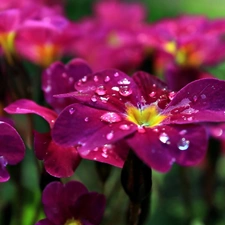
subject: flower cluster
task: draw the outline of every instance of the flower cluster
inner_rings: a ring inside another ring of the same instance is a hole
[[[118,167],[117,171],[121,171],[121,183],[130,201],[127,215],[129,224],[142,224],[146,217],[147,202],[151,188],[152,169],[158,172],[165,173],[170,171],[174,164],[179,164],[175,168],[196,166],[205,160],[203,167],[207,175],[203,174],[203,181],[210,173],[211,181],[206,180],[207,193],[213,189],[213,183],[220,147],[225,145],[225,81],[215,78],[207,69],[225,61],[225,19],[209,19],[204,16],[192,16],[184,15],[177,18],[166,19],[153,23],[146,22],[147,14],[144,6],[138,3],[131,3],[114,0],[93,3],[93,14],[76,21],[67,18],[65,10],[65,1],[40,0],[35,2],[30,0],[5,0],[0,3],[0,183],[7,182],[10,177],[6,169],[6,165],[15,165],[25,157],[25,145],[30,152],[24,162],[29,161],[29,155],[34,153],[40,187],[42,194],[43,207],[46,218],[42,219],[37,211],[32,222],[36,225],[99,225],[102,219],[106,203],[105,195],[88,191],[83,174],[79,177],[79,169],[87,165],[94,165],[101,181],[101,191],[110,199],[109,206],[112,201],[109,186],[115,181],[107,183],[112,167]],[[15,180],[12,169],[11,183],[16,185],[19,203],[22,197],[24,185],[20,183],[26,180],[20,173],[25,170],[22,165]],[[206,196],[209,212],[215,210],[211,198]],[[4,202],[0,207],[10,211],[12,206]],[[213,140],[217,144],[213,153],[211,148]],[[2,217],[5,224],[12,224],[0,215],[0,224]],[[23,220],[17,215],[19,224],[23,224]],[[73,179],[84,180],[85,185]],[[40,77],[33,76],[41,71]],[[111,192],[118,192],[114,186]],[[212,157],[206,154],[217,154]],[[93,177],[90,182],[97,180]],[[108,209],[106,217],[110,214]]]

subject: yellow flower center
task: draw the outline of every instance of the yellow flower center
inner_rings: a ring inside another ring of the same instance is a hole
[[[52,44],[47,44],[40,46],[36,46],[35,49],[36,59],[38,64],[44,67],[47,67],[53,62],[59,58],[60,52],[59,54],[59,49],[56,45]]]
[[[13,55],[15,50],[14,45],[14,41],[16,33],[14,32],[4,32],[6,33],[1,33],[0,36],[0,44],[7,59],[9,63],[12,63],[12,53]]]
[[[117,34],[115,33],[117,32],[112,32],[114,31],[110,32],[107,38],[107,42],[110,47],[115,47],[115,48],[120,46],[121,44],[121,42]]]
[[[136,107],[131,104],[127,104],[126,107],[127,107],[126,112],[127,117],[125,118],[129,121],[132,122],[137,125],[143,127],[141,126],[148,127],[153,127],[159,125],[166,117],[166,116],[159,113],[158,112],[156,105],[152,105],[146,106],[140,109]]]
[[[64,225],[82,225],[82,224],[80,220],[70,219],[69,220],[68,219]]]
[[[164,50],[169,53],[173,55],[175,58],[176,63],[182,66],[186,66],[197,67],[201,65],[202,61],[202,57],[201,55],[195,48],[192,44],[188,44],[179,48],[178,48],[176,43],[173,41],[169,42],[167,42],[164,46]]]

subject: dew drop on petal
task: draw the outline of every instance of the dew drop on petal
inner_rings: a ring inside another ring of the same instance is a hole
[[[130,83],[130,81],[126,78],[123,79],[119,81],[118,82],[119,85],[129,85]]]
[[[111,140],[113,137],[114,135],[112,130],[111,132],[106,135],[106,139],[109,140]]]
[[[115,91],[119,91],[120,90],[119,87],[115,86],[111,88],[111,89]]]
[[[87,76],[85,76],[80,80],[84,83],[87,81]]]
[[[119,92],[121,95],[126,97],[127,96],[131,95],[132,94],[132,90],[128,87],[130,86],[121,86],[120,85]]]
[[[175,96],[177,94],[173,91],[171,92],[170,92],[168,96],[171,101]]]
[[[106,81],[106,83],[110,81],[110,77],[108,76],[106,76],[104,80],[105,83]]]
[[[140,126],[138,126],[138,132],[141,133],[145,133],[146,132],[144,127]]]
[[[114,75],[114,77],[118,77],[119,75],[119,73],[117,71]]]
[[[50,92],[52,88],[51,87],[50,85],[47,85],[44,89],[45,92],[48,93]]]
[[[121,117],[116,113],[112,112],[108,112],[104,114],[100,117],[100,119],[109,123],[113,123],[121,121]]]
[[[97,86],[96,92],[97,94],[101,96],[101,95],[105,95],[106,93],[105,87],[102,85],[98,87]]]
[[[98,80],[98,76],[94,76],[93,80],[96,82],[98,82],[99,78]]]
[[[73,77],[70,77],[69,79],[69,83],[72,84],[74,80]]]
[[[159,135],[159,140],[163,143],[167,143],[169,140],[169,136],[164,132]]]
[[[109,97],[103,97],[101,96],[100,98],[103,103],[107,103],[107,102],[109,99]]]
[[[72,115],[75,111],[75,110],[72,106],[69,110],[69,113]]]
[[[4,156],[0,156],[0,165],[4,167],[6,167],[8,163]]]
[[[84,121],[87,122],[89,121],[89,118],[87,117],[85,117]]]
[[[182,130],[178,133],[181,135],[185,135],[187,132],[187,130]]]
[[[202,94],[201,97],[202,99],[206,99],[206,95],[204,94]]]
[[[122,124],[122,126],[121,124],[119,128],[122,130],[129,130],[130,128],[130,126],[126,124]]]
[[[151,97],[155,97],[156,93],[157,92],[153,91],[148,95]]]
[[[194,102],[198,101],[197,100],[197,98],[196,94],[193,98]]]
[[[93,102],[97,102],[97,98],[94,94],[91,98],[92,103]]]
[[[190,141],[188,140],[185,139],[187,138],[183,138],[178,142],[177,146],[179,149],[180,150],[187,150],[189,147]]]

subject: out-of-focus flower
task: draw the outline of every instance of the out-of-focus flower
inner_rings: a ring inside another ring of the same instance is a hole
[[[125,74],[117,70],[107,70],[88,76],[85,82],[78,82],[76,85],[77,92],[60,95],[57,97],[73,97],[82,102],[83,104],[76,103],[63,110],[56,121],[52,134],[55,141],[60,144],[69,145],[73,145],[80,144],[79,151],[87,154],[95,148],[107,144],[112,144],[124,139],[142,161],[154,169],[163,172],[168,171],[174,162],[186,166],[191,166],[196,164],[202,160],[205,154],[207,146],[207,136],[205,128],[200,124],[204,122],[220,122],[225,121],[225,106],[224,102],[225,82],[215,79],[204,79],[193,82],[176,93],[169,91],[164,83],[144,72],[138,72],[131,78]],[[78,132],[77,127],[80,128]]]
[[[59,182],[53,182],[48,185],[43,191],[42,200],[44,208],[45,213],[47,218],[39,221],[36,225],[94,225],[99,225],[102,219],[104,213],[106,201],[104,195],[93,192],[89,192],[85,186],[81,183],[77,181],[70,181],[69,183],[63,184]]]
[[[137,38],[140,30],[144,23],[145,14],[142,5],[116,2],[111,1],[107,2],[102,1],[95,6],[96,14],[92,17],[87,18],[75,24],[74,25],[74,33],[77,34],[71,49],[71,53],[85,59],[92,67],[95,72],[106,68],[118,68],[124,71],[130,72],[140,65],[144,57],[143,49]],[[128,19],[130,23],[127,23]]]
[[[0,182],[4,182],[8,181],[10,177],[6,169],[6,167],[9,163],[9,165],[14,165],[20,162],[24,157],[25,151],[25,147],[23,142],[19,134],[18,133],[11,125],[1,118],[0,121],[0,144],[1,142],[0,151]]]
[[[72,37],[70,32],[66,32],[70,29],[70,22],[63,17],[59,16],[54,16],[48,19],[36,20],[28,20],[18,29],[15,44],[18,54],[27,59],[44,67],[48,66],[53,62],[60,58],[65,52],[65,50],[70,43]]]

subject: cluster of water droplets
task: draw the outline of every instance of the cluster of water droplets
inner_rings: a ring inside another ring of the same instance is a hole
[[[190,141],[184,137],[181,137],[179,141],[177,142],[177,146],[179,150],[183,151],[188,149],[190,145]],[[163,132],[159,134],[159,138],[160,142],[162,142],[164,144],[169,144],[167,145],[171,144],[169,135],[164,131],[165,132]],[[187,132],[187,130],[181,130],[179,133],[180,136],[184,136]],[[154,129],[155,132],[159,132],[159,130],[158,129]]]
[[[101,153],[101,156],[106,159],[106,158],[110,158],[108,157],[112,158],[112,156],[115,160],[119,159],[118,155],[116,154],[115,154],[114,150],[114,146],[110,144],[105,144],[105,145],[101,147],[97,147],[93,149],[93,152],[96,152]],[[92,158],[95,160],[99,160],[99,156],[98,158],[96,154],[96,157]]]

